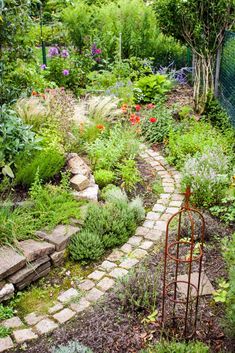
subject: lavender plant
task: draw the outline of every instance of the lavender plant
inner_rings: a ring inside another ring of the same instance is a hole
[[[183,176],[182,181],[182,185],[184,189],[187,185],[191,186],[193,193],[193,200],[197,206],[203,206],[207,207],[215,204],[225,196],[226,190],[229,184],[229,159],[223,152],[221,148],[217,147],[218,148],[209,148],[202,153],[198,153],[193,157],[188,159],[185,163],[182,172]]]

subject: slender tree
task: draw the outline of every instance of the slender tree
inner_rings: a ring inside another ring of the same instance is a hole
[[[210,92],[214,93],[215,75],[215,65],[217,52],[221,46],[226,31],[232,27],[235,21],[235,0],[155,0],[155,4],[156,14],[160,25],[164,33],[174,37],[190,47],[192,51],[194,60],[194,97],[195,109],[198,113],[202,113],[208,98]]]

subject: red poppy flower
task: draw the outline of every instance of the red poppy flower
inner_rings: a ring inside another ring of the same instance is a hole
[[[152,123],[153,123],[157,122],[157,118],[153,117],[152,117],[148,120]]]
[[[37,96],[39,94],[35,91],[32,91],[32,96]]]
[[[138,113],[141,109],[141,106],[140,105],[136,105],[135,108]]]
[[[102,131],[103,130],[105,130],[105,126],[101,124],[97,124],[99,125],[96,125],[96,128]]]

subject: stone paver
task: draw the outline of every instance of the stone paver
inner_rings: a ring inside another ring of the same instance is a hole
[[[154,212],[158,212],[161,213],[165,211],[166,207],[165,207],[162,205],[158,203],[154,205],[153,210]]]
[[[96,288],[92,288],[94,289],[91,289],[88,293],[85,298],[87,301],[94,302],[100,299],[104,294],[105,293],[101,291]]]
[[[18,317],[12,317],[12,318],[5,320],[0,324],[4,326],[5,327],[12,328],[16,328],[20,327],[24,325],[20,318]]]
[[[9,349],[13,348],[14,346],[12,339],[8,336],[4,338],[0,338],[0,352],[4,352]]]
[[[144,241],[140,244],[140,248],[146,250],[150,249],[150,248],[155,244],[151,241],[146,240]]]
[[[143,227],[151,229],[153,228],[155,222],[151,220],[147,220],[143,223]]]
[[[148,253],[146,250],[140,249],[138,248],[134,250],[131,255],[136,258],[139,259],[140,259],[146,256]]]
[[[149,229],[142,226],[141,226],[137,228],[135,234],[137,236],[144,236],[148,233]]]
[[[136,265],[139,261],[138,259],[132,258],[127,258],[129,259],[125,259],[121,264],[120,262],[120,267],[127,269],[129,269]]]
[[[113,262],[119,261],[124,255],[124,253],[119,250],[113,250],[111,254],[108,256],[107,260]]]
[[[141,243],[142,239],[142,237],[134,236],[133,236],[130,238],[129,239],[127,243],[133,245],[133,246],[137,246]]]
[[[162,231],[166,231],[167,222],[163,221],[157,221],[154,226],[154,229]]]
[[[53,314],[61,310],[62,308],[63,310],[63,305],[60,303],[58,303],[52,307],[48,310],[49,314]]]
[[[39,334],[45,334],[50,332],[57,328],[58,326],[55,322],[50,319],[45,319],[41,321],[35,326],[35,328]]]
[[[155,242],[160,240],[162,236],[163,233],[161,231],[157,230],[153,230],[155,229],[151,230],[150,230],[145,237],[146,239],[151,240]]]
[[[45,318],[45,315],[38,315],[37,313],[33,312],[29,314],[24,318],[24,319],[28,325],[32,326],[37,324],[37,323]]]
[[[161,213],[154,212],[150,211],[152,212],[148,212],[146,216],[146,219],[149,220],[155,221],[159,220],[159,219],[161,215]]]
[[[117,278],[125,276],[128,272],[127,270],[121,268],[117,268],[113,270],[110,274],[111,277]]]
[[[123,245],[120,249],[122,251],[126,253],[130,253],[132,250],[133,249],[131,244],[127,244],[127,243]]]
[[[77,295],[79,294],[77,290],[73,288],[71,288],[69,289],[58,296],[58,300],[63,303],[69,302],[69,301],[75,297],[79,296]]]
[[[96,281],[100,280],[106,273],[102,271],[96,270],[95,271],[91,273],[88,277],[89,278]]]
[[[110,289],[115,283],[116,282],[112,279],[107,277],[104,277],[101,281],[97,283],[97,287],[101,289],[104,292]]]
[[[179,208],[175,207],[169,207],[166,209],[166,213],[169,214],[173,215],[174,214],[178,212],[179,210]]]
[[[95,286],[95,283],[89,279],[88,279],[84,281],[80,284],[79,285],[79,289],[84,291],[88,291],[89,290]]]
[[[116,267],[117,265],[113,262],[112,262],[105,260],[101,265],[100,267],[107,271],[109,271]]]
[[[66,308],[61,311],[53,315],[53,318],[59,322],[61,324],[66,322],[71,319],[71,318],[75,316],[75,312],[68,308]]]
[[[80,303],[72,303],[70,306],[71,309],[77,313],[79,313],[83,311],[89,307],[91,303],[84,298],[81,298],[79,302]]]
[[[29,341],[30,341],[37,338],[38,336],[30,329],[23,329],[21,330],[17,330],[13,331],[13,335],[17,343],[23,343]]]
[[[182,201],[171,201],[169,205],[169,207],[181,207],[182,203]]]

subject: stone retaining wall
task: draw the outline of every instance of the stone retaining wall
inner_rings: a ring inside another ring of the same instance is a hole
[[[128,274],[128,271],[132,268],[151,252],[152,248],[164,237],[167,220],[180,209],[184,197],[178,190],[180,175],[175,169],[169,166],[161,154],[152,150],[142,146],[142,150],[141,157],[155,169],[157,174],[161,177],[164,190],[151,212],[147,213],[146,218],[142,226],[138,227],[134,235],[121,247],[113,250],[104,262],[99,266],[81,283],[77,289],[71,288],[58,296],[58,300],[52,308],[50,308],[47,315],[39,315],[34,312],[21,319],[17,317],[9,319],[2,323],[4,326],[12,328],[13,332],[12,337],[9,336],[0,340],[0,352],[3,352],[17,344],[21,344],[35,339],[40,335],[51,332],[59,326],[74,317],[77,313],[81,313],[98,300],[110,289],[114,287],[116,279]],[[22,267],[25,266],[25,258],[23,257],[18,260]],[[51,257],[53,254],[45,254],[44,257]],[[82,292],[82,299],[78,299]]]

